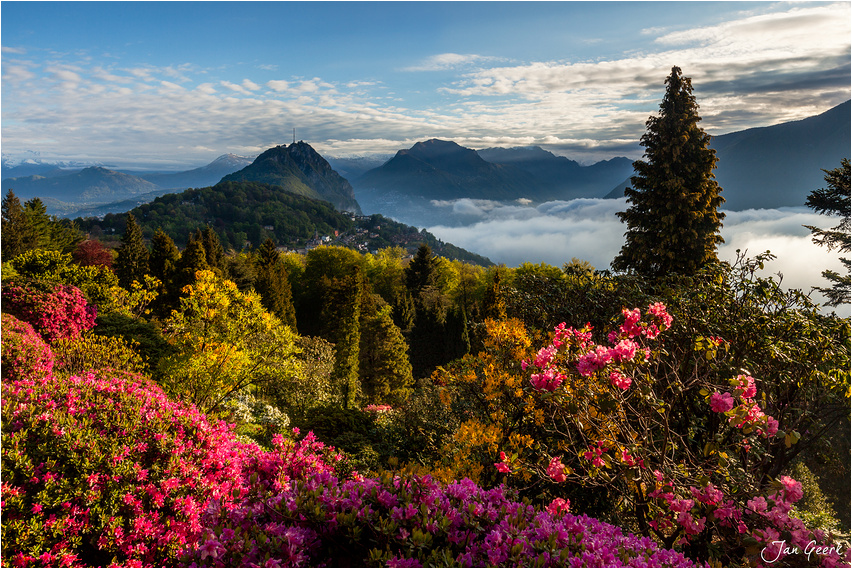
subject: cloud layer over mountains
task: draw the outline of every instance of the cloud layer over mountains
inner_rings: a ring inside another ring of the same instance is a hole
[[[447,207],[480,219],[476,223],[463,227],[432,226],[427,229],[441,239],[488,257],[495,262],[514,267],[524,262],[547,263],[558,267],[575,257],[589,262],[599,269],[606,269],[624,243],[625,227],[614,214],[627,208],[627,202],[624,198],[615,200],[587,199],[548,202],[536,207],[475,200],[460,200],[443,203]],[[837,251],[829,252],[811,242],[810,233],[803,225],[826,227],[837,225],[838,218],[821,216],[803,207],[736,211],[727,211],[721,233],[726,242],[719,249],[720,259],[731,261],[736,258],[736,250],[747,251],[750,257],[768,250],[778,257],[766,266],[766,274],[782,273],[784,286],[809,291],[812,286],[827,286],[821,274],[824,269],[842,270]],[[846,304],[841,312],[848,316],[850,307]]]
[[[29,20],[14,15],[27,6],[4,8],[3,86],[3,152],[20,158],[35,150],[45,159],[87,159],[121,166],[167,164],[170,156],[203,164],[226,151],[250,156],[288,140],[293,127],[324,155],[393,151],[427,138],[448,138],[472,148],[539,145],[586,163],[622,154],[635,159],[641,153],[638,143],[648,116],[657,111],[664,79],[675,64],[693,79],[707,132],[716,134],[799,119],[820,113],[850,97],[850,3],[751,4],[734,13],[729,7],[694,9],[687,3],[623,3],[601,7],[571,2],[548,5],[553,16],[536,27],[516,21],[485,24],[470,18],[464,26],[466,35],[477,38],[483,53],[468,52],[462,39],[435,44],[427,56],[419,42],[409,38],[382,52],[395,66],[370,51],[363,70],[339,63],[340,50],[302,50],[294,62],[288,34],[263,34],[256,28],[242,28],[237,17],[218,24],[227,29],[193,30],[194,45],[175,45],[165,62],[151,63],[145,50],[135,51],[131,44],[59,49],[39,46],[37,36],[25,34]],[[260,37],[270,44],[244,62],[226,64],[203,58],[220,50],[223,36],[232,52]],[[700,9],[702,18],[685,18],[677,25],[640,28],[661,10],[687,12]],[[362,40],[346,46],[350,58],[380,42],[385,31],[361,30]],[[242,12],[286,10],[289,3],[263,3],[261,7],[238,8]],[[298,13],[279,19],[268,15],[255,23],[289,21],[289,29],[299,28]],[[309,29],[314,42],[335,41],[323,27]],[[340,6],[319,3],[325,20],[332,23]],[[511,3],[476,3],[491,13],[512,9]],[[448,25],[453,22],[454,3],[438,3]],[[410,20],[398,22],[399,32],[428,33],[414,28]],[[99,13],[120,10],[121,3],[97,3]],[[515,28],[509,37],[489,32],[488,24],[502,30],[511,24]],[[150,3],[145,10],[170,10],[169,3]],[[581,51],[575,35],[598,52]],[[375,3],[366,10],[401,9]],[[542,39],[552,48],[530,51]],[[589,21],[585,29],[576,29],[579,16]],[[78,30],[78,37],[89,37],[89,28]],[[198,23],[186,20],[187,31]]]

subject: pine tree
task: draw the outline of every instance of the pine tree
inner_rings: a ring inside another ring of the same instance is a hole
[[[631,205],[627,211],[617,213],[622,222],[627,222],[626,242],[612,264],[614,270],[634,270],[642,275],[692,274],[709,262],[716,260],[716,248],[723,240],[718,233],[724,217],[717,209],[724,200],[713,173],[716,161],[715,151],[709,148],[710,137],[698,125],[700,118],[690,79],[682,76],[680,68],[673,66],[671,74],[666,80],[667,89],[660,107],[660,115],[649,118],[646,131],[641,140],[646,159],[634,162],[635,176],[631,178],[632,187],[624,191]]]
[[[415,256],[410,262],[405,271],[406,285],[412,297],[416,298],[422,289],[427,286],[434,284],[435,274],[437,259],[433,255],[430,247],[425,244],[421,244]]]
[[[806,205],[820,214],[841,216],[841,222],[827,231],[814,226],[804,226],[811,230],[813,243],[826,247],[830,251],[836,248],[842,253],[850,253],[850,214],[852,210],[850,203],[850,160],[846,158],[841,161],[841,166],[832,170],[823,170],[826,174],[824,178],[828,187],[812,191],[807,198]],[[836,306],[850,302],[850,259],[842,257],[840,259],[846,269],[844,276],[832,270],[823,271],[822,276],[834,284],[830,287],[815,287],[828,298],[827,306]]]
[[[281,257],[272,239],[267,239],[257,250],[255,290],[261,297],[264,307],[292,329],[296,330],[296,319],[289,279],[286,269],[281,261]]]
[[[126,227],[123,235],[114,266],[114,270],[119,280],[119,285],[128,290],[134,281],[144,282],[144,277],[148,272],[149,252],[144,243],[141,230],[133,215],[128,213],[126,219]]]

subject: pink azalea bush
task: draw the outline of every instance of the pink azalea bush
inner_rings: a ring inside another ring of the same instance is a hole
[[[96,308],[88,303],[82,291],[76,287],[68,285],[39,285],[32,283],[21,286],[13,284],[3,285],[2,294],[3,310],[32,325],[37,332],[48,342],[61,338],[77,338],[84,331],[95,327]]]
[[[185,563],[200,566],[382,566],[395,567],[454,566],[477,567],[483,566],[664,567],[685,567],[694,565],[681,554],[658,547],[650,538],[638,537],[584,515],[571,515],[566,500],[556,500],[543,511],[517,500],[511,491],[502,486],[487,491],[467,479],[444,486],[429,476],[394,476],[389,473],[381,477],[341,481],[327,471],[295,482],[279,493],[253,489],[239,507],[205,511],[206,532],[196,548],[188,551]]]
[[[30,324],[22,321],[9,314],[2,314],[2,377],[4,381],[13,381],[26,378],[37,379],[49,374],[52,370],[54,362],[54,357],[50,348],[36,332]]]
[[[760,461],[779,431],[779,421],[762,411],[756,379],[744,373],[728,381],[730,390],[706,381],[695,394],[705,397],[695,402],[709,406],[708,423],[718,434],[703,448],[697,448],[696,468],[666,460],[672,446],[653,447],[657,432],[665,432],[674,421],[665,400],[656,395],[653,370],[661,351],[648,344],[671,326],[672,318],[661,303],[650,304],[644,317],[639,309],[622,309],[623,323],[607,335],[609,346],[595,344],[590,324],[579,330],[560,325],[555,328],[552,342],[540,350],[532,361],[522,361],[520,366],[530,374],[526,391],[555,415],[564,407],[580,408],[578,385],[599,385],[592,402],[594,411],[580,417],[574,412],[554,429],[573,434],[571,450],[578,454],[567,466],[561,463],[572,456],[549,456],[547,442],[561,452],[560,441],[537,439],[543,450],[520,455],[500,451],[500,462],[494,463],[498,473],[541,478],[543,483],[566,483],[589,489],[597,483],[609,486],[627,480],[620,494],[636,503],[625,511],[638,513],[635,524],[665,547],[677,546],[694,560],[723,559],[752,564],[771,563],[783,566],[850,566],[850,552],[825,532],[812,530],[791,514],[793,503],[802,497],[801,484],[783,475],[768,488],[757,485],[733,460]],[[784,433],[795,444],[797,432]]]
[[[2,566],[172,566],[178,564],[180,554],[204,534],[203,518],[207,509],[238,503],[250,488],[278,492],[288,488],[292,479],[330,470],[339,455],[308,437],[300,443],[277,436],[272,452],[238,440],[231,425],[210,422],[193,407],[168,400],[159,386],[137,375],[88,375],[60,379],[48,375],[36,380],[24,378],[2,382]]]

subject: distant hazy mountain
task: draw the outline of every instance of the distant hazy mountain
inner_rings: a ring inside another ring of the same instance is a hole
[[[823,169],[829,170],[838,167],[842,158],[850,157],[852,115],[850,117],[850,100],[821,114],[798,121],[768,127],[749,129],[712,138],[711,145],[717,152],[716,178],[723,190],[722,195],[726,200],[722,207],[731,210],[803,206],[811,191],[825,186]],[[620,197],[630,183],[629,178],[616,186],[606,197]]]
[[[434,139],[418,143],[408,150],[401,150],[390,160],[353,181],[358,199],[366,211],[382,213],[412,224],[423,226],[438,223],[468,223],[476,220],[465,218],[464,214],[453,213],[447,202],[463,199],[500,201],[505,202],[522,199],[538,203],[558,199],[566,200],[581,197],[601,197],[632,170],[632,163],[627,158],[618,158],[586,167],[566,158],[556,156],[538,147],[526,147],[506,149],[494,148],[477,151],[463,147],[454,142]]]
[[[360,177],[369,170],[379,167],[393,157],[393,154],[373,154],[361,156],[326,157],[331,167],[343,177],[350,181]]]
[[[226,154],[219,157],[206,166],[186,171],[174,173],[163,173],[139,174],[140,177],[154,183],[161,188],[182,189],[193,187],[207,187],[215,184],[225,176],[242,169],[252,163],[251,158],[230,154]]]
[[[31,162],[5,167],[4,172],[24,174],[28,171],[32,173],[16,177],[4,177],[2,184],[3,195],[10,188],[23,201],[36,197],[43,199],[49,213],[62,216],[101,215],[106,213],[124,211],[168,192],[194,187],[205,187],[215,184],[225,175],[240,169],[251,163],[251,159],[227,153],[205,166],[184,172],[132,174],[96,166],[79,169],[68,169],[66,164],[54,164]]]
[[[340,211],[349,211],[361,214],[361,208],[356,200],[352,186],[331,167],[329,163],[308,144],[301,141],[287,146],[277,146],[264,152],[249,165],[238,171],[223,177],[221,181],[249,181],[277,185],[292,193],[316,199],[320,199],[330,202]]]
[[[9,178],[2,181],[3,193],[10,189],[23,201],[34,197],[54,199],[65,202],[88,203],[113,201],[156,190],[158,186],[139,177],[99,167],[89,167],[77,172],[49,177],[35,175],[18,178]]]
[[[632,161],[624,157],[619,157],[585,166],[565,157],[558,156],[537,146],[508,148],[491,148],[477,151],[480,156],[490,162],[518,167],[526,171],[537,184],[533,200],[539,202],[553,200],[566,200],[578,198],[603,197],[613,185],[632,172]]]

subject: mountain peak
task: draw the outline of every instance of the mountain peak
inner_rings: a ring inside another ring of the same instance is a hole
[[[354,211],[360,213],[360,207],[355,199],[351,184],[330,167],[328,162],[307,143],[300,141],[288,145],[278,145],[263,152],[250,164],[239,171],[222,178],[222,181],[251,181],[277,185],[293,193],[316,199],[327,200],[340,210]]]

